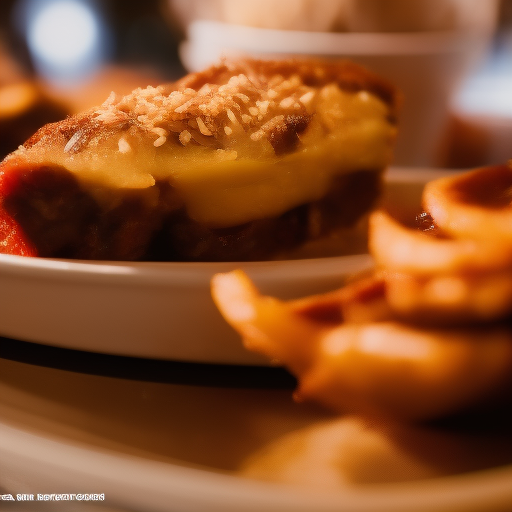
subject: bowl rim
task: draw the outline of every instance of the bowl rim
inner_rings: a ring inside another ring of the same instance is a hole
[[[188,25],[186,45],[203,41],[211,45],[213,40],[215,46],[227,46],[241,51],[256,50],[261,53],[272,52],[283,54],[319,54],[330,56],[343,54],[352,55],[382,55],[403,56],[423,54],[430,55],[470,52],[477,46],[488,40],[493,32],[489,30],[456,30],[413,32],[371,32],[366,33],[350,32],[322,32],[272,29],[246,26],[211,20],[196,20]]]

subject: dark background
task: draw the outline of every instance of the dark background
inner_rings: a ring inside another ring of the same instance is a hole
[[[179,31],[173,25],[164,3],[158,0],[103,0],[95,2],[110,32],[113,43],[110,56],[111,63],[126,66],[153,68],[165,79],[173,79],[182,75],[184,71],[179,60],[177,48],[180,37]],[[10,52],[23,66],[26,70],[34,71],[23,35],[17,32],[13,19],[16,0],[1,0],[0,5],[0,35]]]
[[[173,24],[168,11],[163,0],[98,0],[97,4],[111,33],[113,44],[110,60],[115,64],[138,67],[142,66],[154,68],[165,79],[173,79],[185,73],[178,58],[178,45],[181,35],[177,25]],[[22,34],[17,33],[13,26],[12,15],[16,0],[2,0],[0,4],[0,36],[16,59],[21,62],[26,69],[32,69],[32,67]],[[496,42],[497,46],[511,44],[509,35],[512,25],[512,0],[502,0],[500,21]]]

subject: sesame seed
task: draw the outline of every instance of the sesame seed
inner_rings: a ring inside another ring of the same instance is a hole
[[[279,103],[280,107],[286,109],[290,108],[294,105],[295,101],[294,98],[290,97],[286,97]]]
[[[191,139],[191,133],[187,130],[183,130],[179,135],[179,139],[182,144],[185,145],[189,143]]]
[[[267,100],[263,101],[256,101],[256,104],[259,110],[259,111],[262,115],[266,115],[267,112],[270,104],[271,103]]]
[[[64,148],[64,152],[67,153],[71,152],[79,143],[80,139],[82,138],[83,134],[81,130],[78,130],[69,140],[65,146]]]
[[[315,93],[313,91],[309,91],[301,96],[299,100],[299,101],[305,105],[307,105],[311,102],[314,97]]]
[[[190,101],[187,101],[180,106],[174,109],[175,114],[176,113],[179,114],[186,112],[192,103],[192,100],[188,100]]]
[[[237,93],[235,96],[243,101],[243,103],[248,103],[250,102],[250,98],[245,94],[241,93]]]
[[[131,151],[132,148],[131,147],[128,141],[123,137],[121,137],[118,141],[118,146],[119,152],[125,154]]]
[[[183,84],[197,83],[195,80],[165,86],[140,88],[123,97],[111,93],[105,102],[94,111],[93,118],[99,123],[122,126],[117,133],[119,152],[133,151],[132,140],[128,138],[126,128],[135,122],[136,128],[155,134],[153,145],[157,147],[167,142],[175,143],[178,138],[181,144],[185,145],[191,142],[214,148],[222,147],[222,138],[236,135],[240,141],[249,139],[255,141],[267,136],[270,132],[283,126],[285,116],[295,112],[310,111],[314,104],[314,99],[328,84],[313,87],[303,82],[300,69],[295,75],[282,75],[276,72],[269,76],[257,68],[249,72],[249,67],[240,68],[233,74],[227,65],[221,76],[205,74],[205,80],[195,90]],[[92,144],[96,140],[77,133],[66,143],[66,151],[73,153],[85,144]],[[372,95],[357,93],[364,100]],[[176,138],[170,138],[169,133],[176,133]],[[247,74],[241,72],[243,68]]]
[[[155,127],[151,129],[152,132],[160,136],[166,137],[167,136],[169,132],[165,129],[160,127]]]
[[[153,142],[153,144],[155,147],[159,147],[163,145],[166,142],[167,138],[166,136],[161,136]]]
[[[258,130],[250,135],[250,139],[253,141],[258,141],[262,138],[264,137],[265,133],[263,130]]]
[[[211,136],[213,135],[211,131],[208,129],[203,120],[199,117],[196,118],[196,119],[200,133],[206,136]]]
[[[264,131],[268,131],[273,129],[274,128],[278,125],[284,122],[284,115],[278,115],[271,119],[260,128]]]
[[[227,109],[226,112],[229,119],[232,123],[238,124],[238,121],[235,115],[232,111],[231,109]]]

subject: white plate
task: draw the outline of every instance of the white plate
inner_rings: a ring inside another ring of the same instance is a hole
[[[329,492],[260,482],[221,473],[161,462],[67,443],[48,437],[43,437],[0,423],[0,472],[7,470],[6,476],[12,475],[14,489],[24,488],[33,493],[63,492],[68,493],[105,493],[108,504],[149,512],[341,512],[436,512],[440,511],[479,512],[509,512],[512,498],[512,466],[451,477],[426,480],[416,482],[362,487]],[[22,478],[16,482],[16,475]]]
[[[488,452],[508,450],[483,434],[483,438],[468,437],[459,443],[460,433],[446,431],[442,434],[415,427],[399,427],[400,439],[390,436],[390,449],[383,449],[375,428],[367,424],[357,432],[345,428],[355,422],[349,417],[334,417],[322,409],[292,402],[289,390],[249,390],[152,383],[69,372],[0,359],[0,493],[106,493],[105,505],[148,512],[509,512],[512,501],[512,465],[462,474],[463,469],[490,467],[479,462]],[[266,454],[275,443],[287,447],[284,467],[290,459],[302,469],[284,484],[240,477],[246,462],[256,454]],[[355,480],[321,483],[311,475],[321,474],[327,482],[334,473],[356,475]],[[362,475],[378,471],[382,471],[378,485]],[[318,456],[296,457],[306,445]],[[455,476],[443,477],[445,467],[459,467]],[[450,463],[449,457],[469,460],[469,466]],[[15,511],[38,509],[13,502]],[[54,504],[53,510],[68,511],[66,504]],[[312,427],[318,433],[312,437],[304,436]],[[504,439],[504,429],[497,429],[497,439]],[[371,464],[373,469],[360,472],[362,468]],[[290,434],[295,441],[290,451]],[[424,442],[429,448],[417,449]],[[432,452],[443,452],[440,458]]]
[[[214,306],[210,294],[210,279],[215,273],[242,267],[264,293],[289,298],[327,291],[342,284],[344,277],[371,266],[369,255],[362,255],[286,261],[238,263],[165,263],[85,262],[0,255],[0,336],[55,346],[101,353],[192,362],[266,365],[266,360],[243,349],[237,334],[226,324]],[[439,176],[443,171],[395,169],[388,174],[385,202],[395,209],[398,204],[401,211],[411,211],[417,206],[424,182]]]

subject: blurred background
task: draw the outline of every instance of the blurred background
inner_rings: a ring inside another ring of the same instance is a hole
[[[506,161],[512,157],[512,0],[280,0],[74,0],[5,0],[0,3],[0,152],[2,156],[13,150],[43,124],[101,103],[113,89],[122,95],[135,88],[175,80],[187,72],[201,69],[223,56],[248,54],[264,58],[284,57],[300,54],[355,60],[385,76],[398,85],[404,95],[400,133],[395,161],[397,165],[416,167],[436,166],[464,168]]]

